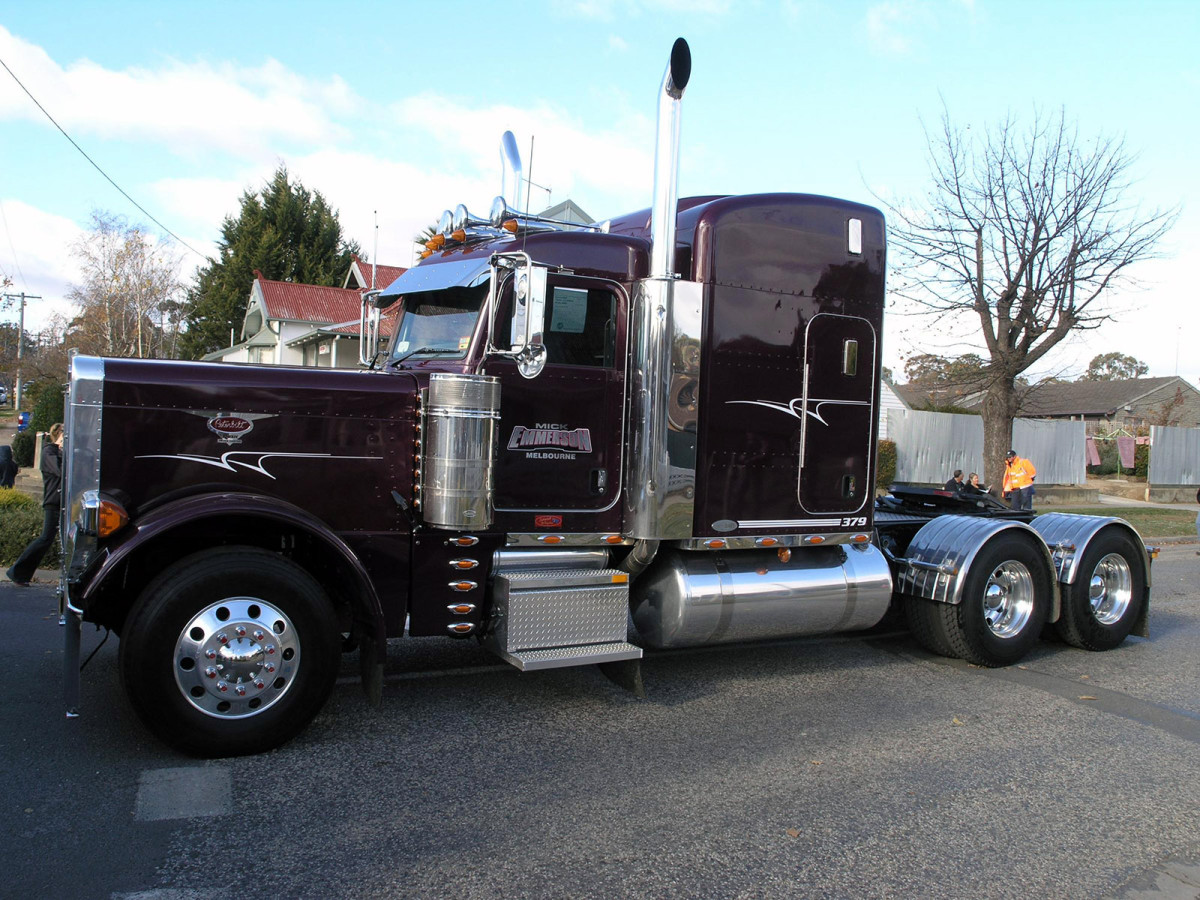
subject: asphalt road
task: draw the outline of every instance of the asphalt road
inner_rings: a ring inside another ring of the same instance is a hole
[[[1200,558],[1192,544],[1168,547],[1155,565],[1151,639],[1132,638],[1115,651],[1098,655],[1045,643],[1020,667],[990,671],[930,656],[904,635],[851,636],[652,654],[642,664],[649,697],[640,701],[606,680],[594,667],[521,674],[471,644],[424,640],[392,643],[382,710],[364,704],[350,658],[330,704],[307,731],[281,750],[247,759],[198,762],[168,750],[146,735],[125,703],[115,672],[115,638],[105,643],[83,674],[83,718],[62,718],[60,637],[51,586],[0,586],[0,764],[3,776],[0,896],[186,900],[215,897],[777,897],[1194,898],[1200,895]],[[103,636],[86,629],[85,653]]]

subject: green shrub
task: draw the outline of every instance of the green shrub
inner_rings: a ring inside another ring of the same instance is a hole
[[[35,387],[29,430],[36,432],[47,432],[53,424],[63,422],[64,416],[64,394],[62,386],[56,382],[45,382]]]
[[[1148,467],[1150,456],[1150,444],[1138,444],[1135,450],[1135,460],[1134,475],[1140,477],[1148,477]]]
[[[36,444],[36,436],[30,428],[25,431],[15,434],[12,443],[13,457],[18,467],[29,468],[34,465],[34,456]]]
[[[25,468],[35,467],[39,463],[34,458],[36,447],[36,433],[48,431],[52,425],[63,421],[64,407],[64,396],[62,386],[54,382],[46,382],[36,386],[30,395],[33,403],[29,425],[26,430],[15,435],[12,444],[14,460],[18,466]]]
[[[1116,440],[1095,441],[1100,457],[1100,464],[1096,466],[1089,466],[1088,470],[1091,474],[1100,475],[1110,475],[1119,471],[1119,456]]]
[[[41,533],[44,517],[43,508],[37,501],[18,491],[10,489],[0,489],[0,565],[11,566],[29,543]],[[60,559],[57,540],[39,564],[39,568],[57,568]]]
[[[876,485],[877,489],[886,491],[896,478],[897,449],[894,441],[883,439],[878,442],[877,457],[877,472]]]

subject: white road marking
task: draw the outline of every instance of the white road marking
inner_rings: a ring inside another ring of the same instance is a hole
[[[144,770],[140,777],[135,809],[135,820],[140,821],[153,821],[224,815],[233,812],[231,769],[214,766],[191,766],[184,767]]]

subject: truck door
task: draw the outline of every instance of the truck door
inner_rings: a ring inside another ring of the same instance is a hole
[[[853,514],[864,508],[874,491],[868,479],[873,449],[876,378],[875,371],[875,330],[869,321],[859,317],[822,313],[813,316],[806,327],[798,501],[805,512]]]
[[[601,511],[612,507],[619,500],[625,372],[624,358],[626,293],[616,284],[597,279],[553,274],[548,278],[543,339],[547,355],[545,367],[534,379],[523,378],[512,359],[488,359],[485,371],[501,379],[501,423],[495,475],[495,509],[499,512]],[[501,343],[511,335],[511,284],[502,291],[496,324]]]

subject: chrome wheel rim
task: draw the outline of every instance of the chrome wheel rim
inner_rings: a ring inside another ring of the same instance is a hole
[[[283,612],[257,598],[234,597],[206,606],[187,622],[176,641],[174,660],[174,676],[181,693],[192,707],[210,716],[225,719],[245,718],[261,713],[280,700],[293,684],[300,663],[300,645],[294,625]]]
[[[1011,560],[1000,564],[992,572],[984,589],[984,619],[990,632],[1001,639],[1014,637],[1022,631],[1030,620],[1034,605],[1033,579],[1029,569],[1021,562]]]
[[[1112,625],[1118,622],[1125,614],[1132,600],[1132,573],[1128,562],[1123,556],[1116,554],[1108,554],[1099,560],[1090,578],[1089,587],[1089,602],[1093,617],[1102,625]]]

